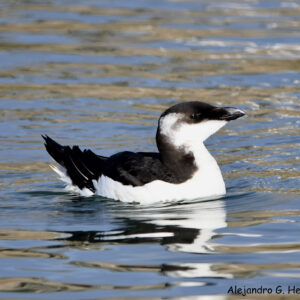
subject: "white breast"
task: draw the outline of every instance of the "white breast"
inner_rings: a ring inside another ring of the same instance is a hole
[[[128,185],[124,185],[105,176],[101,176],[98,181],[94,181],[94,185],[96,190],[96,194],[106,197],[127,202],[138,202],[144,204],[160,201],[187,200],[201,198],[216,198],[226,193],[225,186],[221,172],[214,158],[213,158],[202,144],[203,149],[199,153],[200,157],[196,157],[196,163],[201,160],[198,171],[194,173],[193,177],[185,182],[180,184],[168,183],[160,180],[156,180],[142,186],[135,187]]]
[[[225,194],[225,185],[223,179],[216,180],[210,176],[204,178],[201,174],[197,174],[192,178],[184,183],[178,184],[168,183],[158,180],[149,183],[142,186],[133,187],[128,185],[124,185],[105,176],[101,176],[100,180],[94,182],[96,189],[96,194],[109,198],[126,202],[138,202],[144,204],[154,203],[159,201],[186,200],[201,198],[216,198]]]

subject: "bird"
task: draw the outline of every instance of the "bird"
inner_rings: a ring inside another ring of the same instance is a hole
[[[125,151],[117,153],[109,157],[98,155],[88,149],[82,151],[78,146],[62,146],[47,135],[42,135],[46,150],[59,165],[50,165],[62,181],[66,182],[66,188],[83,196],[99,195],[103,197],[126,202],[135,202],[143,204],[149,204],[161,201],[171,201],[221,198],[227,193],[221,171],[216,161],[207,149],[204,143],[207,139],[230,121],[235,120],[245,115],[243,110],[233,107],[221,107],[198,101],[181,102],[170,107],[159,116],[156,134],[156,141],[158,152],[137,152]]]

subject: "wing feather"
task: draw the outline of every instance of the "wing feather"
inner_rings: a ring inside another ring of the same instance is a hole
[[[73,146],[72,148],[68,146],[63,146],[56,142],[48,136],[43,136],[45,141],[45,145],[46,149],[56,162],[60,164],[65,169],[67,174],[71,179],[73,184],[79,187],[80,189],[87,188],[94,192],[95,190],[92,180],[97,179],[101,176],[103,167],[103,163],[106,159],[106,157],[99,156],[95,154],[90,150],[81,151],[78,146]]]

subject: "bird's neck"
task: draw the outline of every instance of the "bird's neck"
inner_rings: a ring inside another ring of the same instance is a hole
[[[174,146],[165,135],[164,137],[158,130],[156,137],[157,146],[160,153],[160,157],[162,162],[178,179],[178,181],[183,182],[191,178],[197,170],[197,166],[195,160],[194,154],[190,151],[186,151],[186,149],[179,147]]]
[[[185,144],[181,146],[176,145],[176,146],[171,143],[169,138],[160,133],[159,129],[158,129],[156,137],[157,146],[160,153],[161,159],[164,165],[178,177],[183,181],[191,178],[195,172],[196,172],[200,169],[205,170],[210,168],[213,166],[218,168],[216,161],[213,157],[209,152],[202,141],[195,141]]]

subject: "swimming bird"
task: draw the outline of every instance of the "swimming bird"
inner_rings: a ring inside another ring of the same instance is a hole
[[[128,151],[120,152],[109,157],[101,156],[96,154],[90,150],[82,150],[77,146],[62,146],[46,135],[44,137],[46,150],[61,167],[52,166],[53,169],[66,184],[67,188],[86,196],[97,194],[107,198],[129,202],[150,203],[160,201],[183,200],[215,198],[221,197],[226,193],[225,184],[219,167],[216,161],[204,145],[204,141],[230,121],[246,115],[242,110],[232,107],[218,107],[202,102],[194,101],[179,103],[169,108],[162,113],[158,121],[156,140],[158,152],[132,152]]]

